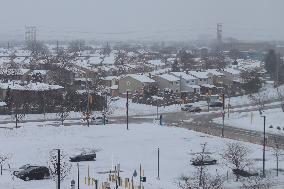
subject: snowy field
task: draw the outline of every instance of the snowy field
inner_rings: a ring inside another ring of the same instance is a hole
[[[51,179],[36,181],[23,181],[17,178],[12,179],[11,172],[16,168],[27,163],[41,165],[47,165],[49,158],[49,152],[54,149],[60,148],[68,157],[81,152],[95,150],[97,151],[97,160],[93,162],[80,162],[80,169],[81,173],[80,182],[80,189],[94,188],[94,186],[90,187],[84,184],[84,177],[87,176],[87,167],[90,166],[90,176],[99,180],[99,182],[106,181],[108,174],[99,174],[98,172],[108,171],[119,162],[122,170],[121,177],[126,178],[131,177],[135,169],[139,173],[139,165],[141,162],[147,181],[144,185],[146,189],[177,189],[175,182],[177,178],[183,174],[191,175],[195,169],[190,163],[190,160],[196,152],[201,152],[200,144],[204,143],[208,143],[208,149],[214,159],[215,157],[218,161],[217,165],[209,166],[209,171],[213,173],[217,171],[224,176],[229,169],[223,165],[220,159],[220,154],[225,144],[230,140],[210,136],[179,128],[173,127],[162,127],[152,124],[130,124],[128,132],[125,125],[92,126],[90,127],[74,125],[57,127],[49,126],[40,122],[41,123],[27,123],[21,124],[21,128],[12,130],[8,129],[2,129],[0,133],[0,153],[10,154],[12,158],[8,161],[11,166],[11,170],[4,170],[4,175],[0,176],[0,189],[50,189],[55,188],[55,184]],[[262,146],[244,143],[252,150],[251,157],[253,161],[251,169],[261,169]],[[70,189],[70,181],[73,179],[77,181],[76,162],[73,166],[70,174],[62,184],[62,188],[66,189]],[[267,151],[267,170],[274,168],[275,162],[270,150]],[[160,180],[157,180],[157,152],[158,146],[160,149]],[[225,184],[230,188],[237,188],[237,184],[232,179]],[[282,159],[280,163],[280,168],[284,168]],[[282,171],[280,178],[284,179],[284,174]],[[138,183],[137,176],[134,182]],[[271,174],[275,175],[275,171]]]
[[[267,85],[263,87],[259,93],[261,96],[265,96],[266,98],[270,100],[275,100],[279,98],[277,90],[283,93],[284,91],[284,85],[279,86],[278,89],[270,85]],[[230,103],[233,106],[239,106],[243,105],[252,104],[252,102],[249,97],[249,95],[242,95],[244,96],[232,97],[231,96]],[[227,104],[229,103],[229,99],[227,97],[225,103]]]
[[[258,111],[253,111],[251,112],[241,112],[231,113],[229,118],[225,116],[225,124],[229,126],[246,129],[248,130],[263,131],[264,119],[259,113]],[[284,135],[284,113],[281,108],[276,108],[274,109],[269,109],[264,111],[262,115],[266,115],[266,131],[269,133],[279,134]],[[222,117],[212,120],[217,123],[222,124]],[[279,126],[281,130],[277,129]],[[272,126],[274,128],[269,128]]]
[[[157,108],[156,106],[141,104],[136,103],[132,103],[130,98],[129,103],[129,115],[134,116],[141,115],[145,115],[156,114],[157,112]],[[126,115],[126,98],[121,98],[117,101],[113,102],[113,107],[114,113],[113,111],[113,116],[119,116]],[[181,107],[180,104],[176,104],[178,105],[173,105],[169,106],[161,107],[158,108],[159,113],[165,113],[181,111]]]

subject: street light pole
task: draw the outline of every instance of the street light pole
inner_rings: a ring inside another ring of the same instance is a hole
[[[80,175],[79,168],[79,163],[77,163],[77,167],[78,171],[77,169],[78,179],[77,177],[78,181],[77,180],[78,184],[77,187],[78,185],[78,189],[80,189],[80,183],[79,185],[80,181],[79,183],[80,179]]]
[[[263,177],[265,177],[265,150],[266,136],[265,138],[266,134],[266,129],[265,131],[266,127],[266,116],[260,116],[263,117],[264,121],[264,126],[263,130],[264,128],[263,133],[264,136],[263,141]]]
[[[57,149],[58,155],[58,157],[57,162],[58,160],[57,164],[57,168],[58,182],[58,189],[60,189],[60,176],[61,178],[60,171],[60,165],[61,167],[60,162],[60,149]]]
[[[222,137],[224,137],[224,133],[225,125],[224,121],[225,117],[225,96],[223,92],[222,94],[222,102],[223,106],[222,119]]]
[[[127,123],[127,130],[129,130],[128,124],[129,122],[128,118],[129,120],[128,116],[129,118],[129,111],[128,113],[129,109],[128,111],[129,105],[129,101],[128,103],[129,97],[129,91],[127,91],[127,97],[126,108],[127,108],[126,112],[127,120],[126,119]]]

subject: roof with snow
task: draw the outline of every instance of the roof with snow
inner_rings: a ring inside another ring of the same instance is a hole
[[[174,82],[174,81],[178,81],[181,80],[177,77],[173,75],[167,74],[161,74],[163,75],[159,75],[156,77],[160,77],[166,80]]]
[[[0,72],[0,74],[11,75],[22,75],[26,74],[29,70],[30,69],[1,69]]]
[[[15,83],[10,82],[8,83],[0,83],[0,89],[6,89],[10,88],[12,90],[20,90],[25,91],[23,90],[32,91],[43,91],[54,90],[63,89],[64,87],[57,85],[51,85],[44,83],[30,83],[26,85],[22,85]]]
[[[184,72],[171,72],[172,75],[179,77],[181,77],[186,80],[194,80],[197,78],[192,76],[193,75],[189,75]]]
[[[242,72],[241,71],[233,68],[225,68],[224,71],[228,73],[230,73],[234,75],[238,75]]]
[[[0,102],[0,107],[6,106],[7,104],[5,102],[1,101]]]
[[[162,66],[166,64],[161,61],[163,60],[158,59],[156,60],[149,60],[148,63],[156,66]]]
[[[139,81],[143,83],[153,83],[156,81],[144,75],[132,74],[130,74],[126,76],[128,76],[134,78],[134,79]]]
[[[208,72],[202,71],[191,71],[189,72],[188,73],[188,74],[193,76],[199,79],[207,79],[208,77]]]
[[[209,73],[210,73],[215,76],[223,76],[224,74],[220,72],[216,69],[207,69],[209,70],[205,70]]]
[[[33,75],[37,74],[46,75],[48,71],[49,70],[34,70],[28,75]]]
[[[119,79],[119,77],[117,76],[108,76],[104,78],[103,79],[103,80],[108,81],[110,81],[114,79]]]
[[[215,85],[207,84],[203,84],[200,86],[207,88],[215,88],[216,86]]]

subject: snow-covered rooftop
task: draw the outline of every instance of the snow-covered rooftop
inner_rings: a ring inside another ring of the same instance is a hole
[[[223,76],[224,74],[215,69],[207,69],[209,70],[205,70],[209,73],[210,73],[215,76]]]
[[[234,75],[238,75],[242,72],[240,70],[232,68],[225,68],[224,71],[228,73],[230,73]]]
[[[160,77],[166,80],[171,81],[179,81],[179,78],[173,75],[167,74],[161,74],[163,75],[158,75],[158,77]]]
[[[34,70],[28,75],[41,74],[42,75],[46,75],[48,71],[49,70]]]
[[[189,72],[188,73],[188,74],[193,76],[199,79],[207,79],[208,77],[208,72],[202,71],[191,71]]]
[[[162,66],[166,64],[161,61],[163,60],[158,59],[156,60],[149,60],[148,63],[156,66]]]
[[[10,88],[12,90],[20,90],[37,91],[43,91],[52,90],[63,89],[63,87],[58,85],[51,85],[44,83],[30,83],[26,85],[22,85],[15,83],[10,82],[8,83],[0,83],[0,89],[6,89]]]
[[[178,77],[182,77],[184,79],[188,81],[189,80],[194,80],[197,78],[191,75],[189,75],[183,72],[171,72],[171,74]]]
[[[130,74],[126,76],[128,76],[134,78],[134,79],[139,81],[143,83],[153,83],[156,81],[144,75],[132,74]]]

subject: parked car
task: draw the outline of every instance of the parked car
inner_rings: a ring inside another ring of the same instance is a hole
[[[251,173],[247,171],[239,169],[233,169],[233,173],[236,175],[238,175],[244,177],[258,176],[260,174],[256,173]]]
[[[20,171],[27,170],[29,168],[33,167],[37,167],[39,166],[27,164],[22,166],[21,167],[14,171],[13,170],[13,175],[17,176]]]
[[[119,97],[113,97],[109,99],[112,101],[116,101],[120,99]]]
[[[189,110],[192,106],[192,104],[187,104],[181,107],[182,112],[183,111],[189,111]]]
[[[50,176],[49,169],[47,167],[43,166],[30,166],[28,168],[18,172],[15,176],[25,181],[34,180],[40,180],[51,177]]]
[[[94,161],[96,157],[96,153],[82,153],[82,154],[71,157],[70,156],[70,161],[73,162],[88,161]]]
[[[223,107],[223,103],[219,101],[215,101],[217,102],[212,102],[208,105],[211,107]]]
[[[104,124],[104,117],[103,116],[100,116],[96,117],[92,117],[92,123],[96,125],[100,125]],[[108,120],[105,116],[105,123],[108,124]]]
[[[208,165],[213,165],[217,163],[217,160],[213,159],[210,157],[205,157],[203,160],[199,159],[195,159],[190,162],[192,162],[191,164],[195,166]]]
[[[202,111],[200,107],[191,107],[186,111],[192,112],[196,112],[200,113]]]

